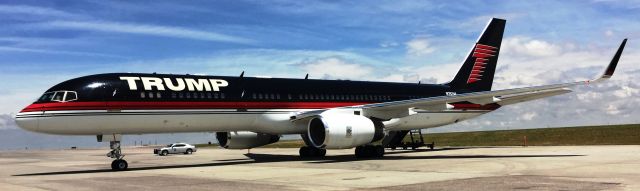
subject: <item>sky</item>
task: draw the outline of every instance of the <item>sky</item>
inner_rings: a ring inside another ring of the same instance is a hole
[[[597,0],[587,1],[499,1],[495,0],[447,1],[308,1],[286,0],[262,1],[231,0],[209,1],[106,1],[96,0],[59,1],[0,1],[0,125],[0,129],[16,129],[12,116],[38,97],[48,88],[64,80],[96,73],[123,72],[226,75],[237,76],[244,70],[247,76],[262,76],[302,78],[308,73],[310,78],[423,83],[443,83],[452,79],[469,50],[490,18],[505,18],[507,22],[493,90],[568,82],[590,79],[601,73],[624,37],[629,40],[615,75],[609,82],[574,88],[575,92],[561,96],[505,107],[482,117],[435,129],[431,132],[557,127],[565,126],[640,123],[640,86],[636,83],[640,78],[640,24],[640,1]]]

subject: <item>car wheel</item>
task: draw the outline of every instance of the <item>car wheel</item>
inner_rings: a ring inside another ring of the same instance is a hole
[[[167,150],[163,150],[161,153],[162,156],[167,156],[168,155],[168,151]]]
[[[185,153],[186,154],[192,154],[193,153],[192,149],[187,149]]]

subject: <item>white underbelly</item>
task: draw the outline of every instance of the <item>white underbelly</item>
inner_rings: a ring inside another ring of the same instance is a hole
[[[113,134],[111,133],[125,134],[168,133],[191,132],[211,132],[234,131],[249,131],[278,134],[288,134],[303,133],[305,129],[297,129],[289,120],[290,114],[297,111],[289,110],[250,110],[246,111],[228,110],[132,110],[112,111],[108,112],[103,110],[101,111],[48,111],[38,118],[38,126],[37,131],[46,133],[57,134],[82,135]]]

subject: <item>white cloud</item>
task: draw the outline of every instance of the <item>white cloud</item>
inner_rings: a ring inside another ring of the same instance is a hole
[[[511,38],[507,38],[503,40],[501,48],[501,53],[507,54],[511,54],[515,56],[530,56],[537,57],[552,56],[556,56],[562,53],[562,49],[561,46],[554,44],[541,40],[533,39],[525,37],[513,37]]]
[[[604,34],[605,34],[606,37],[612,37],[614,34],[612,30],[606,30]]]
[[[619,88],[621,89],[615,90],[613,94],[619,98],[626,98],[634,96],[639,94],[640,92],[640,90],[638,89],[633,88],[628,86],[623,86]]]
[[[358,79],[362,78],[371,74],[373,70],[371,67],[359,64],[349,63],[343,60],[336,57],[332,57],[328,58],[325,58],[309,62],[301,63],[300,65],[305,71],[311,75],[316,76],[322,76],[322,78],[337,79]]]
[[[21,5],[0,5],[0,13],[9,14],[21,14],[36,15],[49,17],[68,18],[81,18],[86,17],[54,9],[44,7],[40,7]]]
[[[596,100],[602,97],[602,93],[590,91],[587,92],[577,93],[576,94],[577,98],[582,101],[585,102],[589,102],[593,100]]]
[[[48,54],[61,54],[65,55],[86,56],[99,57],[120,58],[128,58],[122,56],[107,54],[98,53],[90,52],[72,51],[56,50],[29,48],[9,47],[7,46],[0,46],[0,51],[21,52],[39,53]]]
[[[249,44],[254,43],[254,41],[249,39],[238,37],[212,32],[200,30],[178,27],[141,24],[115,22],[99,21],[53,21],[44,23],[37,24],[34,26],[46,29],[70,29],[95,31],[123,33],[169,37],[209,41],[227,42]]]
[[[385,48],[395,47],[399,45],[397,42],[391,41],[383,41],[385,42],[381,42],[379,45],[380,47]]]
[[[407,53],[408,55],[417,56],[422,56],[427,55],[435,51],[435,50],[430,44],[428,40],[424,38],[415,38],[405,43],[407,49]]]
[[[13,129],[17,129],[17,126],[14,119],[11,115],[7,114],[0,114],[0,130]]]
[[[606,108],[606,113],[611,115],[615,115],[621,113],[621,112],[618,108],[618,107],[611,104]]]
[[[537,113],[533,112],[529,112],[522,114],[520,117],[520,119],[528,121],[532,120],[533,118],[537,116]]]

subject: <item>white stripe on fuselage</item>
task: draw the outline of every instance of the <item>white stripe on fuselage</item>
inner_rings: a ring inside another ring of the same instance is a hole
[[[120,110],[116,111],[98,110],[77,110],[34,112],[25,112],[16,116],[16,120],[29,121],[35,121],[39,125],[35,131],[56,134],[86,135],[109,134],[115,133],[120,134],[173,133],[182,132],[213,132],[236,131],[249,131],[274,134],[300,134],[306,132],[306,126],[297,126],[290,121],[290,117],[300,112],[309,111],[313,109],[250,109],[239,111],[235,109],[200,109],[178,110]],[[466,111],[419,112],[410,116],[385,122],[387,130],[398,130],[415,129],[435,127],[460,121],[484,114],[489,111]]]

